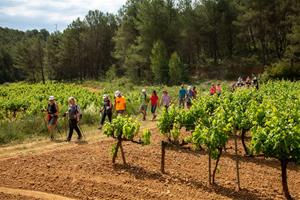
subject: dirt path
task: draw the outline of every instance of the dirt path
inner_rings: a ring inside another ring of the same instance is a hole
[[[14,197],[23,196],[31,198],[39,199],[52,200],[74,200],[71,198],[69,198],[58,195],[51,194],[43,192],[28,190],[19,189],[3,187],[0,187],[0,194],[3,193],[4,193],[10,196]]]
[[[0,199],[47,199],[51,195],[58,198],[73,199],[283,199],[280,178],[280,166],[277,161],[258,158],[245,158],[241,156],[241,183],[242,191],[235,192],[235,163],[232,149],[228,150],[220,160],[220,167],[216,177],[217,185],[213,187],[207,184],[207,162],[208,158],[205,152],[194,153],[184,150],[166,150],[166,174],[160,174],[160,141],[163,139],[156,129],[156,123],[148,122],[141,127],[150,127],[153,136],[151,145],[143,147],[129,142],[123,144],[128,165],[123,165],[119,156],[115,167],[111,163],[110,150],[115,141],[102,135],[97,131],[87,133],[87,143],[78,144],[73,142],[69,144],[63,143],[52,143],[48,141],[37,141],[32,144],[24,144],[17,146],[0,148]],[[288,172],[289,178],[289,188],[291,193],[296,199],[300,199],[300,169],[290,163]],[[229,142],[228,147],[233,147],[232,142]],[[27,147],[22,150],[22,145]],[[43,196],[35,196],[40,194]]]

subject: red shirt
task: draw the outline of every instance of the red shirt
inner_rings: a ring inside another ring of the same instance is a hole
[[[213,95],[216,93],[216,88],[215,87],[211,87],[210,90],[210,94]]]
[[[157,105],[158,101],[158,96],[151,95],[153,96],[150,97],[151,103],[151,105]]]

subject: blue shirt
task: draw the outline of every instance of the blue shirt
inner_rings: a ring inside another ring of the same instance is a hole
[[[183,89],[180,89],[179,94],[179,98],[185,98],[186,94],[187,93],[185,89],[181,88]]]

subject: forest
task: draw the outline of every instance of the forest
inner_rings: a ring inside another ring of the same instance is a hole
[[[201,78],[212,79],[235,79],[240,75],[245,76],[251,73],[262,73],[263,79],[285,79],[298,80],[300,76],[300,2],[296,0],[196,0],[128,0],[116,14],[102,12],[98,10],[89,11],[83,19],[77,18],[62,31],[56,31],[51,33],[44,29],[23,31],[0,27],[0,83],[20,81],[44,82],[48,80],[67,81],[100,80],[112,80],[119,77],[126,77],[136,83],[167,84],[176,84]]]

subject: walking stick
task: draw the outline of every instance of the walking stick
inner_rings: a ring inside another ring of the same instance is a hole
[[[77,125],[84,139],[85,142],[86,138],[84,133],[81,128],[79,124],[79,123],[78,121]]]
[[[63,137],[63,135],[58,126],[58,122],[56,125],[56,128],[61,137]]]

